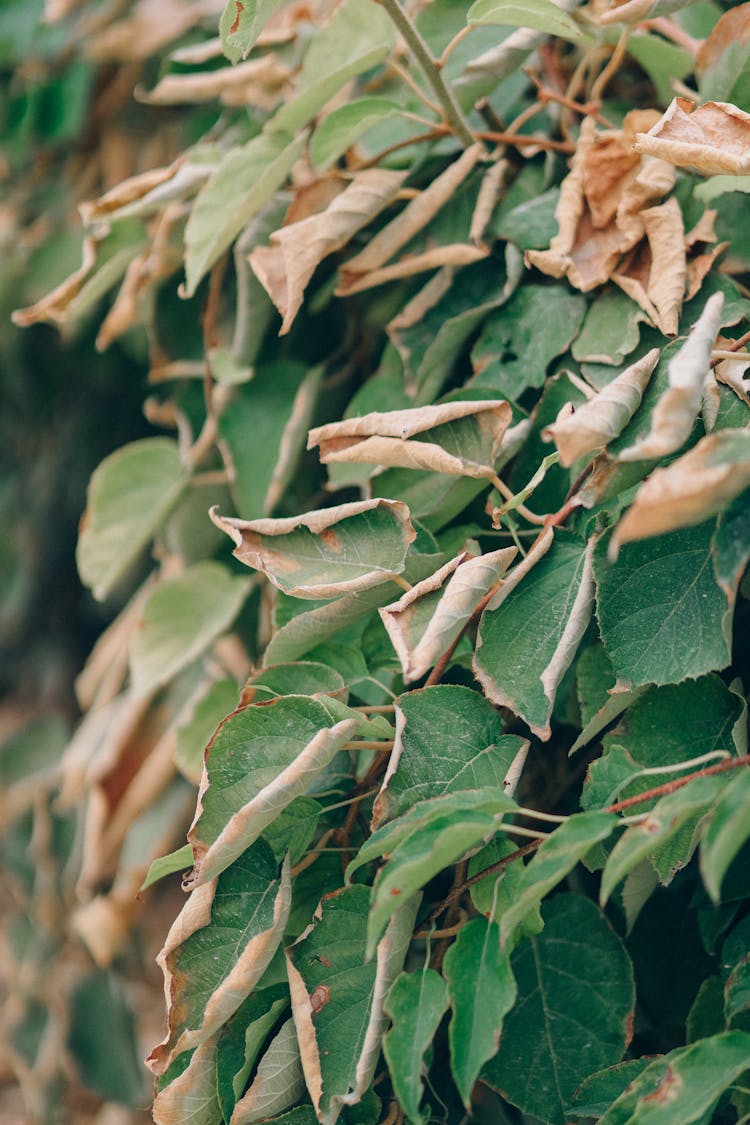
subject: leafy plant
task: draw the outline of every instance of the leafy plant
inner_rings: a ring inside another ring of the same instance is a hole
[[[32,911],[38,879],[22,851],[43,829],[80,842],[56,860],[76,872],[78,903],[70,924],[100,968],[73,993],[71,1049],[83,1082],[109,1100],[138,1103],[138,1085],[102,1066],[86,1012],[123,1007],[110,974],[163,879],[181,871],[186,898],[158,957],[165,981],[167,1034],[150,1052],[156,1123],[531,1121],[645,1125],[749,1119],[748,935],[747,566],[750,549],[749,251],[741,221],[750,169],[750,7],[635,0],[574,3],[434,0],[415,13],[395,0],[344,0],[329,6],[229,1],[216,34],[210,6],[136,3],[95,30],[94,50],[163,56],[138,93],[150,105],[220,104],[210,121],[185,111],[196,139],[166,166],[132,176],[83,206],[84,263],[65,283],[15,314],[17,323],[75,324],[103,313],[99,347],[139,331],[148,344],[150,421],[175,435],[140,438],[115,451],[93,473],[77,550],[81,579],[119,612],[96,645],[80,681],[84,717],[41,801],[17,800],[6,838]],[[44,1062],[31,999],[12,1034],[30,1072]],[[10,794],[35,792],[36,753],[20,768],[6,746],[2,759]]]

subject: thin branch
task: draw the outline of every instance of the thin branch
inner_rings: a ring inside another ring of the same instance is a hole
[[[355,740],[347,743],[342,749],[346,750],[390,752],[393,748],[394,744],[393,740],[374,741],[366,740]]]
[[[394,59],[388,59],[385,66],[390,70],[406,84],[424,105],[433,111],[438,117],[442,116],[442,111],[440,106],[429,98],[425,91],[419,85],[414,79],[407,69],[403,67]]]
[[[474,28],[472,24],[465,24],[457,33],[445,48],[439,60],[436,60],[438,67],[442,69],[445,65],[450,55],[458,45]]]
[[[670,794],[678,790],[697,778],[717,775],[750,764],[750,754],[740,757],[723,761],[714,766],[695,771],[683,777],[654,788],[645,792],[610,805],[603,811],[612,812],[619,812],[649,800]]]
[[[621,65],[625,56],[631,28],[625,26],[609,60],[592,85],[590,92],[590,100],[594,102],[602,102],[604,91],[609,82]]]
[[[575,153],[575,145],[564,141],[554,141],[542,136],[517,134],[508,132],[480,131],[475,135],[480,139],[503,145],[508,145],[518,148],[534,146],[540,149],[570,154]]]
[[[444,81],[438,62],[433,56],[423,38],[415,25],[397,0],[377,0],[387,13],[415,57],[441,105],[445,120],[467,147],[476,143],[476,139],[451,89]]]

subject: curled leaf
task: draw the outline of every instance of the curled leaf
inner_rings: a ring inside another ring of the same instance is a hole
[[[701,107],[684,98],[675,98],[657,123],[646,133],[637,133],[635,147],[640,152],[652,155],[680,167],[690,167],[706,174],[750,175],[750,115],[730,103],[708,101]]]
[[[613,280],[649,315],[655,326],[668,336],[677,335],[679,316],[686,288],[687,268],[682,212],[676,198],[671,197],[664,203],[641,212],[646,237],[631,253],[628,260],[613,273]]]
[[[750,364],[750,360],[741,359],[724,359],[717,364],[715,370],[716,380],[730,388],[750,407],[750,385],[745,377]]]
[[[720,291],[710,297],[684,345],[669,363],[668,372],[669,386],[654,409],[649,432],[636,443],[619,453],[619,460],[623,462],[661,458],[679,449],[689,437],[702,403],[705,378],[710,369],[711,351],[720,327],[724,298]]]
[[[554,441],[560,453],[560,463],[567,468],[578,458],[603,448],[612,440],[620,434],[640,404],[643,393],[659,358],[659,348],[654,348],[643,357],[628,367],[593,398],[566,416],[559,415],[555,422],[542,431],[543,438],[548,441]]]
[[[493,477],[502,440],[513,415],[508,402],[490,400],[449,403],[384,413],[374,413],[328,424],[310,431],[307,448],[320,447],[320,458],[323,463],[360,463],[425,470],[480,479]]]
[[[718,512],[750,485],[750,431],[727,429],[706,436],[685,454],[665,468],[656,469],[641,486],[633,503],[615,530],[610,549],[615,555],[621,543],[645,538],[702,522]]]
[[[234,555],[242,562],[264,573],[274,585],[291,596],[310,599],[331,598],[342,593],[362,591],[387,581],[394,575],[403,572],[407,549],[415,537],[407,506],[401,502],[382,499],[374,499],[308,512],[296,517],[248,521],[235,518],[222,518],[213,508],[210,514],[214,523],[235,541]]]
[[[251,252],[249,261],[283,318],[280,335],[288,332],[301,306],[305,289],[319,263],[327,256],[345,246],[356,232],[366,225],[392,200],[404,181],[404,173],[373,168],[359,173],[342,193],[336,196],[326,210],[285,226],[271,234],[269,247],[258,247]]]
[[[414,586],[396,603],[380,609],[379,613],[399,658],[405,682],[415,681],[425,674],[454,641],[483,598],[503,575],[516,553],[515,547],[504,549],[474,558],[465,550],[442,567],[433,575]]]

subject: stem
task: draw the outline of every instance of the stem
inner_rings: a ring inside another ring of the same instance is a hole
[[[726,760],[716,765],[693,772],[683,777],[654,788],[645,792],[615,803],[608,806],[604,811],[613,812],[618,812],[654,798],[670,794],[680,789],[693,780],[701,777],[712,776],[750,764],[750,754],[742,757]]]
[[[394,152],[398,151],[413,144],[421,143],[438,140],[444,136],[446,131],[441,127],[437,127],[429,132],[417,134],[409,138],[393,143],[382,150],[373,157],[362,163],[357,165],[357,170],[364,170],[376,166],[386,157]]]
[[[458,44],[473,30],[473,26],[468,24],[461,28],[458,32],[446,46],[439,60],[437,60],[437,65],[442,69],[445,65],[450,55]]]
[[[625,56],[631,28],[625,27],[622,32],[613,52],[608,62],[592,85],[590,92],[590,101],[601,102],[605,88],[620,66]]]
[[[364,740],[355,740],[347,743],[343,748],[345,750],[361,750],[385,752],[390,752],[393,748],[394,744],[393,740],[374,741]]]
[[[476,140],[454,95],[443,79],[438,62],[434,58],[417,28],[397,0],[377,0],[388,14],[412,52],[434,92],[442,108],[446,121],[467,147],[475,144]]]
[[[750,361],[750,353],[737,349],[728,348],[724,349],[714,349],[711,353],[711,361],[728,359],[733,360]]]
[[[476,134],[479,139],[514,147],[535,146],[540,149],[570,154],[575,153],[575,145],[567,142],[551,140],[541,136],[531,135],[525,135],[508,132],[481,131]]]

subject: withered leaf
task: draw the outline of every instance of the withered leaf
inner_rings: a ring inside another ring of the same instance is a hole
[[[269,110],[276,105],[289,82],[291,70],[282,64],[274,53],[268,53],[240,64],[235,67],[226,66],[218,69],[185,74],[168,74],[149,92],[138,87],[136,94],[139,101],[154,105],[175,105],[191,103],[200,103],[217,99],[224,104],[233,105],[251,104]]]
[[[413,276],[419,273],[444,267],[458,267],[475,263],[487,257],[490,248],[466,243],[452,243],[447,245],[435,247],[418,254],[408,254],[395,262],[362,275],[342,274],[342,284],[336,289],[336,294],[340,296],[351,295],[393,281]]]
[[[613,273],[612,278],[651,318],[655,326],[668,336],[676,335],[686,284],[687,266],[682,215],[679,203],[671,196],[665,203],[642,211],[641,215],[647,239],[632,251],[629,261],[621,266]]]
[[[362,591],[387,581],[394,575],[402,572],[408,547],[415,537],[407,506],[401,502],[384,499],[373,499],[305,513],[296,517],[248,521],[235,518],[223,518],[212,508],[210,515],[214,523],[235,541],[236,547],[234,554],[241,562],[264,573],[274,585],[291,596],[310,599],[331,598],[343,593]]]
[[[746,404],[750,407],[750,383],[745,379],[745,375],[750,365],[749,359],[723,359],[716,365],[715,372],[716,379],[733,390]]]
[[[667,467],[656,469],[641,486],[632,504],[616,528],[610,546],[611,554],[617,554],[620,544],[661,534],[680,528],[701,523],[719,511],[750,484],[750,430],[727,429],[705,436],[690,450]]]
[[[680,167],[693,167],[704,174],[750,175],[750,115],[730,103],[708,101],[700,107],[685,98],[675,98],[657,123],[646,133],[638,133],[635,144],[638,151],[660,158]]]
[[[554,441],[560,453],[560,463],[567,468],[580,457],[601,449],[620,434],[641,403],[643,392],[659,359],[659,348],[654,348],[643,357],[628,367],[591,399],[566,416],[559,415],[556,421],[541,432],[546,441]]]
[[[485,596],[504,574],[516,554],[516,548],[507,548],[474,558],[465,550],[428,578],[417,584],[397,602],[378,610],[399,658],[405,682],[411,682],[423,676],[453,642]]]
[[[255,248],[248,257],[253,269],[283,317],[281,335],[288,332],[301,305],[305,289],[319,263],[327,256],[346,245],[354,233],[366,225],[392,200],[404,181],[405,173],[378,169],[371,169],[359,173],[345,190],[334,198],[326,210],[281,228],[270,236],[270,246]]]
[[[599,13],[599,21],[605,26],[618,22],[636,23],[649,17],[663,16],[685,6],[686,0],[611,0],[610,6],[604,11]]]
[[[654,409],[649,432],[636,443],[620,453],[619,460],[624,462],[660,458],[678,450],[688,438],[702,403],[705,378],[710,369],[711,351],[719,331],[724,298],[720,292],[710,297],[684,345],[669,363],[669,386]]]
[[[220,1115],[216,1081],[216,1060],[218,1035],[214,1035],[195,1050],[185,1070],[157,1094],[152,1109],[153,1120],[158,1125],[181,1125],[188,1120],[194,1125],[214,1125]]]
[[[323,463],[360,463],[434,471],[447,474],[477,478],[492,478],[501,444],[512,417],[511,408],[506,401],[487,400],[449,403],[384,413],[374,413],[324,425],[310,431],[307,448],[320,447],[320,458]]]

